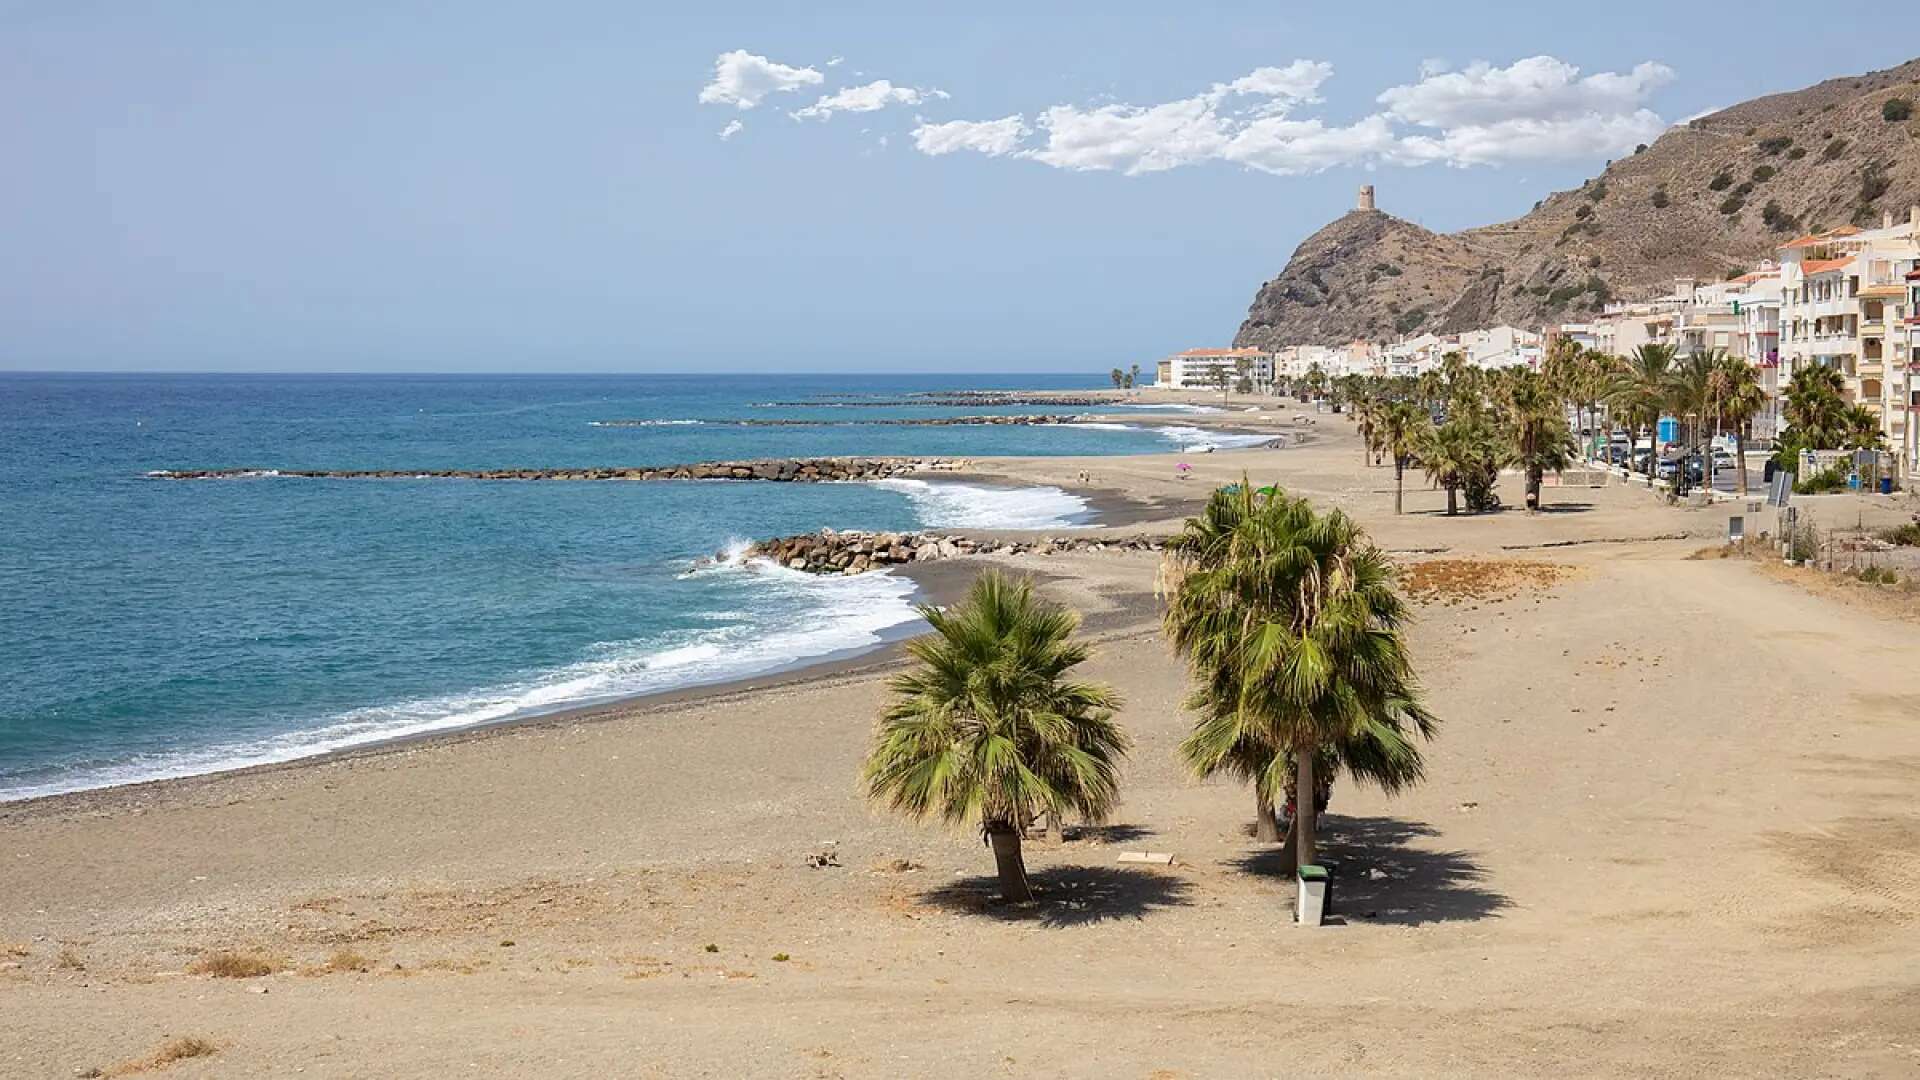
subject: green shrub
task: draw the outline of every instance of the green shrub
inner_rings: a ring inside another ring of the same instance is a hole
[[[1862,204],[1873,203],[1888,191],[1891,185],[1891,180],[1888,176],[1882,163],[1874,161],[1863,168],[1861,176],[1861,186],[1859,200]]]
[[[1912,104],[1906,98],[1891,98],[1884,102],[1881,111],[1884,120],[1891,123],[1904,122],[1912,116]]]
[[[1763,153],[1769,155],[1777,155],[1793,147],[1793,139],[1786,136],[1773,136],[1758,142],[1758,149]]]
[[[1664,188],[1657,188],[1652,195],[1652,205],[1657,209],[1663,209],[1670,205],[1670,199],[1667,192]]]
[[[1911,522],[1897,527],[1882,530],[1877,534],[1880,539],[1889,543],[1901,546],[1920,546],[1920,522]]]
[[[1752,173],[1752,182],[1757,183],[1764,183],[1777,175],[1777,169],[1771,165],[1763,164],[1755,167]]]
[[[1586,197],[1594,203],[1604,199],[1608,191],[1605,181],[1596,181],[1589,186],[1586,192]]]
[[[1796,479],[1794,489],[1796,493],[1810,495],[1840,491],[1846,488],[1850,472],[1844,465],[1836,464],[1816,473]]]
[[[1762,212],[1762,221],[1770,229],[1777,232],[1798,232],[1799,223],[1796,217],[1785,212],[1775,200],[1768,200]]]
[[[1414,308],[1400,315],[1395,321],[1394,325],[1397,332],[1402,335],[1410,334],[1426,321],[1429,313],[1423,308]]]
[[[1822,152],[1822,159],[1827,161],[1836,160],[1844,155],[1848,147],[1847,140],[1839,138],[1833,138],[1825,147]]]
[[[1805,157],[1807,153],[1806,149],[1801,147],[1794,147],[1788,152],[1787,157],[1791,160],[1797,161]]]
[[[1713,177],[1708,186],[1711,191],[1722,191],[1732,186],[1734,182],[1731,172],[1723,169]]]
[[[1731,195],[1717,207],[1722,214],[1731,215],[1739,212],[1744,207],[1744,198],[1738,194]]]

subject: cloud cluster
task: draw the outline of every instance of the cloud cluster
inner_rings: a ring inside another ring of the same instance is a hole
[[[929,90],[906,86],[894,86],[889,80],[881,79],[862,86],[850,87],[833,94],[820,97],[814,104],[790,113],[796,119],[826,121],[836,112],[872,112],[894,105],[916,106],[927,101],[951,97],[947,92],[935,89]]]
[[[1296,116],[1302,107],[1321,103],[1320,88],[1333,76],[1330,64],[1308,61],[1264,68],[1191,97],[1154,105],[1051,106],[1038,112],[1033,127],[1045,137],[1038,145],[1027,145],[1028,127],[1023,114],[987,122],[922,123],[915,131],[916,147],[935,155],[968,148],[995,156],[1016,156],[1058,168],[1143,174],[1216,160],[1279,175],[1311,173],[1342,165],[1418,165],[1438,162],[1457,167],[1588,157],[1620,152],[1657,137],[1667,124],[1645,104],[1675,76],[1664,64],[1644,63],[1627,72],[1582,76],[1576,66],[1543,55],[1500,68],[1482,62],[1454,72],[1440,59],[1423,62],[1418,82],[1386,89],[1375,100],[1382,109],[1350,124],[1330,124],[1321,118]]]
[[[1536,55],[1500,68],[1480,61],[1457,71],[1440,58],[1423,61],[1416,82],[1387,88],[1375,97],[1376,110],[1348,124],[1302,113],[1323,103],[1322,88],[1334,75],[1330,63],[1306,60],[1258,69],[1185,98],[1153,104],[1057,104],[992,120],[917,120],[911,133],[916,150],[931,157],[967,152],[998,158],[1020,158],[1060,169],[1141,175],[1215,161],[1280,175],[1312,173],[1339,166],[1444,164],[1457,167],[1582,158],[1619,153],[1655,138],[1668,126],[1647,103],[1675,78],[1671,68],[1645,62],[1628,71],[1582,75],[1578,67],[1553,57]],[[812,67],[791,67],[739,50],[717,58],[715,79],[699,94],[702,102],[752,108],[768,95],[823,83],[823,76]],[[878,80],[828,93],[789,114],[797,120],[827,120],[839,112],[873,112],[893,106],[920,106],[950,97],[946,92]]]
[[[731,105],[743,110],[755,108],[768,94],[795,91],[824,82],[824,76],[812,67],[791,67],[743,50],[735,50],[716,57],[714,78],[699,92],[698,101],[703,104]]]

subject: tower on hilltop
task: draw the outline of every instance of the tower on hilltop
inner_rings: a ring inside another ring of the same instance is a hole
[[[1369,184],[1361,186],[1359,190],[1356,210],[1363,212],[1370,212],[1376,210],[1375,199],[1375,190],[1373,185]]]

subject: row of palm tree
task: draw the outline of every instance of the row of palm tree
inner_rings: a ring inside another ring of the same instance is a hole
[[[1280,839],[1275,807],[1286,807],[1291,856],[1304,865],[1317,857],[1317,818],[1339,773],[1394,793],[1422,778],[1425,763],[1414,740],[1432,737],[1437,723],[1423,705],[1401,631],[1406,615],[1391,564],[1352,519],[1271,487],[1256,491],[1246,480],[1220,490],[1168,545],[1161,572],[1165,633],[1191,671],[1194,727],[1178,751],[1197,776],[1233,775],[1253,785],[1258,839]],[[1037,599],[1031,583],[990,572],[978,578],[964,601],[952,610],[920,609],[933,632],[908,644],[914,667],[894,678],[862,774],[868,795],[911,817],[975,825],[993,852],[1001,895],[1013,903],[1031,900],[1021,837],[1041,816],[1103,821],[1117,805],[1119,768],[1131,742],[1113,719],[1121,700],[1111,688],[1072,676],[1089,654],[1074,613]]]
[[[1339,382],[1337,392],[1351,408],[1369,460],[1391,459],[1395,469],[1395,513],[1404,512],[1404,474],[1408,465],[1418,460],[1432,484],[1447,491],[1447,514],[1457,514],[1462,493],[1470,511],[1497,507],[1495,485],[1501,468],[1518,467],[1525,476],[1527,509],[1538,510],[1545,472],[1560,472],[1573,461],[1575,441],[1566,417],[1566,393],[1547,376],[1522,367],[1487,371],[1471,366],[1457,353],[1448,355],[1439,367],[1416,378],[1378,379],[1350,375]]]

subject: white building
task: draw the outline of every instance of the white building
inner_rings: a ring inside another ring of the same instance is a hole
[[[1244,376],[1257,386],[1270,386],[1274,379],[1274,354],[1251,348],[1231,348],[1227,349],[1191,349],[1159,361],[1156,367],[1155,387],[1166,389],[1218,389],[1218,375],[1223,372],[1229,385],[1235,385]]]

